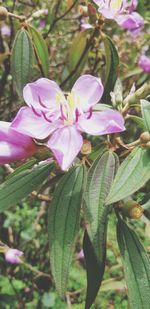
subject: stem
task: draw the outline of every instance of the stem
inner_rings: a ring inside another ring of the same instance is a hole
[[[75,0],[74,2],[70,7],[65,13],[58,17],[57,18],[57,14],[60,4],[61,0],[59,3],[58,1],[58,6],[56,8],[56,14],[55,12],[56,17],[53,22],[50,26],[50,27],[46,35],[45,36],[46,38],[51,31],[57,22],[64,18],[67,14],[68,16],[68,12],[69,14],[70,12],[76,4],[78,1],[79,0]]]
[[[93,32],[89,40],[87,40],[87,43],[82,53],[80,58],[74,68],[66,78],[60,85],[60,87],[63,87],[76,72],[85,56],[91,46],[91,44],[97,32],[98,28],[96,27]]]
[[[26,19],[26,17],[24,16],[20,16],[10,12],[8,12],[8,16],[11,17],[18,19],[20,22],[24,22]]]

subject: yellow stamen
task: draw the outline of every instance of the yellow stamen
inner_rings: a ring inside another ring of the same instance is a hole
[[[122,0],[111,0],[110,4],[110,8],[113,9],[119,10],[120,9],[122,4]]]

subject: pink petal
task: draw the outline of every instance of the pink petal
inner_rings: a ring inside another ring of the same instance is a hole
[[[145,55],[141,55],[138,62],[139,67],[140,67],[146,72],[150,72],[150,57],[148,57]]]
[[[36,145],[33,140],[29,137],[19,133],[10,128],[11,123],[4,122],[0,122],[0,165],[12,162],[18,160],[20,160],[25,159],[33,155],[36,151]]]
[[[75,98],[79,104],[79,110],[81,106],[81,108],[83,111],[87,111],[101,99],[103,92],[104,89],[100,78],[95,77],[91,75],[82,75],[82,76],[78,78],[72,89],[73,94],[74,92]]]
[[[41,139],[45,139],[47,137],[54,131],[57,126],[57,122],[56,120],[55,124],[51,123],[44,118],[44,116],[38,116],[31,108],[27,107],[22,107],[20,109],[12,123],[11,127],[16,130],[16,131],[27,135],[33,138]]]
[[[17,264],[21,263],[20,257],[23,255],[23,252],[17,249],[10,249],[10,248],[6,251],[5,256],[6,261],[12,264]]]
[[[83,142],[82,136],[81,135],[76,129],[74,126],[67,126],[62,128],[55,131],[52,136],[49,140],[47,144],[47,145],[52,151],[53,152],[56,159],[62,170],[67,170],[73,162],[75,158],[78,154],[82,146]]]
[[[134,12],[130,14],[120,15],[116,18],[117,23],[122,27],[122,28],[127,29],[131,31],[143,26],[144,25],[144,21],[143,17],[138,14],[137,12]]]
[[[41,78],[36,81],[28,84],[24,87],[23,92],[24,99],[27,104],[29,107],[33,106],[36,110],[38,109],[43,111],[47,110],[50,111],[54,111],[59,108],[58,107],[57,99],[57,95],[60,94],[62,98],[62,101],[65,101],[65,98],[60,88],[57,84],[57,83],[53,81],[46,78]]]
[[[90,119],[85,118],[84,114],[79,117],[78,125],[78,129],[79,129],[82,131],[92,135],[101,135],[113,133],[117,132],[121,132],[125,130],[124,124],[124,120],[122,116],[119,112],[111,110],[105,110],[107,111],[97,112],[93,112],[93,113]]]

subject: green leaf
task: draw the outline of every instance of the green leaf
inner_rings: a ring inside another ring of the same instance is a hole
[[[105,235],[107,227],[108,215],[111,209],[110,207],[105,207],[105,201],[108,194],[115,175],[116,169],[118,163],[118,159],[114,153],[107,151],[104,154],[99,156],[95,161],[89,171],[87,180],[87,184],[84,196],[85,203],[84,204],[84,214],[86,219],[87,225],[87,229],[90,239],[95,251],[97,257],[100,262],[103,258],[103,248],[105,248],[105,242],[106,238]]]
[[[76,66],[82,55],[86,47],[87,43],[87,35],[92,31],[88,29],[78,33],[76,37],[74,39],[69,50],[68,55],[68,68],[70,72],[72,72]],[[87,60],[88,54],[89,49],[88,49],[83,58],[77,71],[74,75],[71,81],[72,84],[79,76],[80,75]]]
[[[49,75],[49,56],[47,46],[45,41],[43,38],[41,33],[32,26],[30,25],[28,25],[28,29],[29,33],[30,34],[34,49],[36,58],[38,58],[38,64],[42,72],[42,75],[46,77],[50,76]]]
[[[89,34],[89,30],[85,30],[83,31],[78,33],[76,37],[74,39],[71,45],[68,55],[68,67],[70,71],[72,71],[76,65],[80,58],[86,46],[87,40],[87,34]],[[83,67],[83,64],[82,65]]]
[[[87,269],[87,280],[88,282],[87,287],[86,308],[90,308],[96,296],[100,286],[104,272],[106,252],[106,240],[107,230],[108,216],[112,208],[112,207],[105,206],[105,200],[107,196],[114,178],[116,170],[118,163],[118,159],[116,155],[111,152],[106,151],[103,155],[99,156],[93,164],[89,171],[88,176],[86,189],[84,197],[85,201],[84,208],[84,213],[85,217],[88,236],[86,234],[84,239],[85,245],[85,249]],[[91,250],[91,254],[87,252]],[[97,262],[95,261],[97,258]]]
[[[44,180],[49,176],[51,171],[53,167],[52,163],[44,163],[37,166],[30,170],[30,169],[24,171],[7,180],[2,184],[0,186],[0,212],[2,212],[9,208],[10,206],[14,205],[22,199],[24,198],[34,190],[40,185],[41,185]]]
[[[87,282],[87,291],[86,300],[85,309],[89,309],[94,301],[98,292],[101,282],[103,278],[105,267],[105,262],[106,252],[105,250],[105,255],[103,256],[103,260],[102,262],[98,262],[98,261],[95,254],[94,249],[92,245],[88,235],[86,231],[85,231],[83,243],[83,247],[86,264]]]
[[[129,117],[127,119],[131,120],[136,124],[143,130],[145,130],[145,125],[144,120],[140,117],[133,115],[129,115]]]
[[[117,235],[118,243],[120,250],[123,262],[124,269],[126,281],[127,283],[130,308],[143,309],[149,309],[150,301],[150,260],[145,250],[134,231],[122,220],[120,218],[117,225]]]
[[[150,154],[149,150],[140,148],[141,147],[136,147],[124,161],[120,166],[117,173],[115,178],[111,189],[106,201],[106,205],[111,204],[121,200],[129,196],[141,188],[150,178]]]
[[[141,104],[142,116],[144,120],[145,126],[149,133],[150,131],[150,102],[145,100],[141,100]]]
[[[69,170],[61,180],[58,185],[54,193],[54,197],[52,203],[49,208],[48,223],[49,242],[50,248],[50,257],[51,269],[57,290],[61,297],[64,297],[66,290],[70,264],[72,258],[75,240],[79,229],[80,217],[80,211],[85,180],[86,180],[85,169],[83,165],[82,166],[76,167]]]
[[[119,59],[117,51],[112,41],[109,36],[104,36],[103,42],[104,42],[105,49],[106,63],[106,71],[105,80],[104,85],[105,83],[105,88],[104,93],[102,99],[103,102],[109,102],[110,98],[110,93],[113,89],[116,81],[117,79],[117,71],[119,63]]]
[[[36,158],[32,158],[30,159],[23,164],[16,168],[13,173],[9,174],[6,179],[9,179],[22,172],[23,171],[24,171],[31,168],[32,166],[33,168],[33,165],[37,163],[37,159]]]
[[[23,95],[22,91],[25,85],[30,81],[32,73],[34,60],[34,51],[32,46],[32,42],[29,36],[27,31],[24,29],[22,29],[18,31],[13,45],[11,59],[11,66],[13,79],[16,86],[16,91],[17,89],[18,94],[22,99]]]

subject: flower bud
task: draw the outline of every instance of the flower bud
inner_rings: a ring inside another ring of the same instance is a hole
[[[122,214],[131,219],[139,219],[143,214],[144,210],[136,201],[132,200],[128,200],[128,201],[124,203],[124,204],[121,208]]]
[[[81,150],[81,153],[85,155],[90,154],[92,150],[91,144],[88,140],[84,140]]]
[[[2,21],[6,19],[8,15],[8,12],[6,8],[1,6],[0,7],[0,21]]]
[[[140,135],[140,139],[141,143],[146,143],[150,141],[150,133],[148,132],[144,132]]]
[[[86,6],[80,5],[79,4],[78,10],[79,14],[85,17],[88,17],[88,8]]]
[[[17,264],[21,263],[21,259],[20,258],[23,254],[23,252],[17,249],[14,249],[8,248],[5,253],[5,257],[6,261],[12,264]]]
[[[150,149],[150,141],[146,143],[146,147]]]

